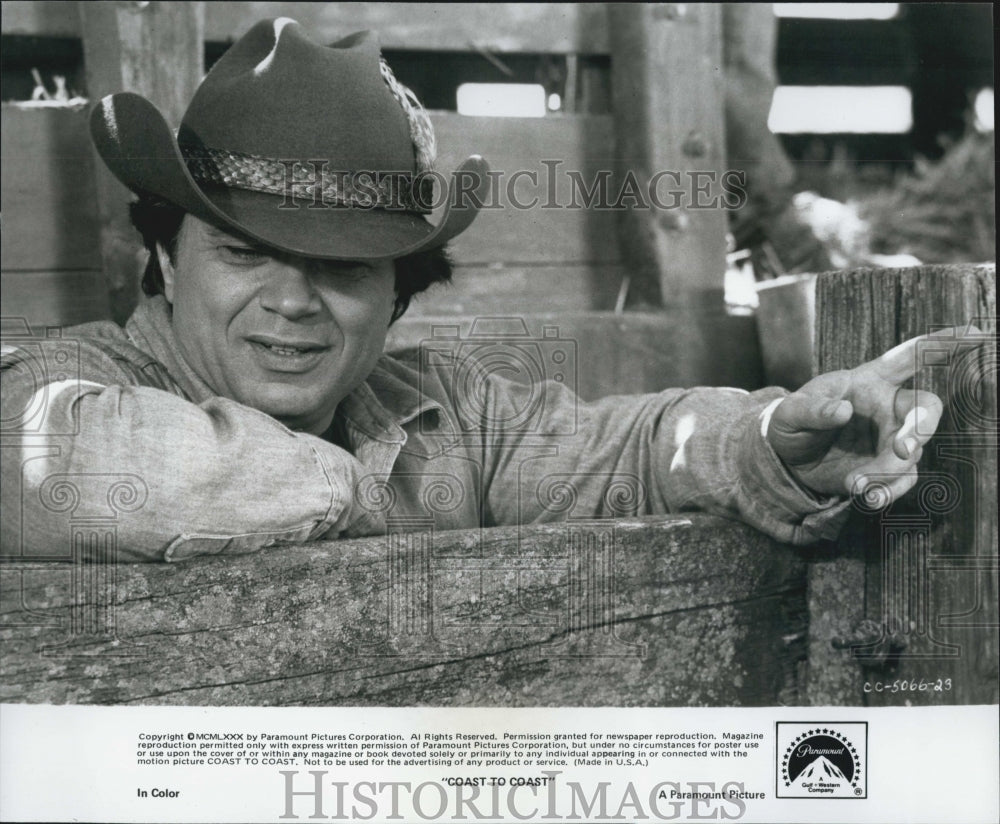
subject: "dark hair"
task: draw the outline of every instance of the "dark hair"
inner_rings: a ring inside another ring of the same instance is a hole
[[[142,288],[146,295],[155,295],[164,293],[164,280],[155,246],[161,244],[172,261],[175,259],[178,237],[185,210],[170,202],[154,196],[143,194],[130,204],[130,216],[133,226],[139,231],[149,255],[143,275]],[[444,247],[395,259],[395,304],[391,322],[398,320],[406,311],[413,296],[425,290],[436,282],[450,282],[452,275],[452,264]]]

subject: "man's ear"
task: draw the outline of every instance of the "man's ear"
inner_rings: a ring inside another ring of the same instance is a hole
[[[175,271],[169,255],[161,243],[156,243],[156,252],[159,265],[163,277],[164,285],[164,294],[167,301],[172,304],[173,300],[175,277]]]

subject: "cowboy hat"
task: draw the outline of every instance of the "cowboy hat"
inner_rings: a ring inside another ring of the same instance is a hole
[[[99,155],[117,178],[135,192],[156,195],[205,220],[275,248],[306,257],[355,260],[395,258],[441,246],[469,226],[486,197],[489,182],[485,160],[472,155],[454,174],[466,177],[462,186],[449,185],[442,217],[436,226],[427,220],[433,198],[433,132],[428,117],[410,91],[397,82],[380,55],[377,39],[369,32],[358,32],[326,47],[313,43],[295,20],[280,18],[258,22],[222,56],[202,81],[181,121],[176,137],[157,108],[140,95],[125,92],[105,97],[90,115],[91,134]],[[456,191],[473,196],[456,199]]]

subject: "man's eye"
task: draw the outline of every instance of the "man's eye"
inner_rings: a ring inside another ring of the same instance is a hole
[[[227,246],[220,247],[224,257],[232,261],[243,263],[252,263],[261,261],[267,256],[260,251],[251,247],[239,246]]]
[[[342,268],[337,271],[338,276],[350,281],[362,280],[368,277],[373,271],[371,267],[363,264],[357,264]]]

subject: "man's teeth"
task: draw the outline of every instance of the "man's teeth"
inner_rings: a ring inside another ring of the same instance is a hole
[[[307,350],[296,347],[268,344],[262,344],[271,351],[281,355],[291,356],[301,354],[307,351]]]

